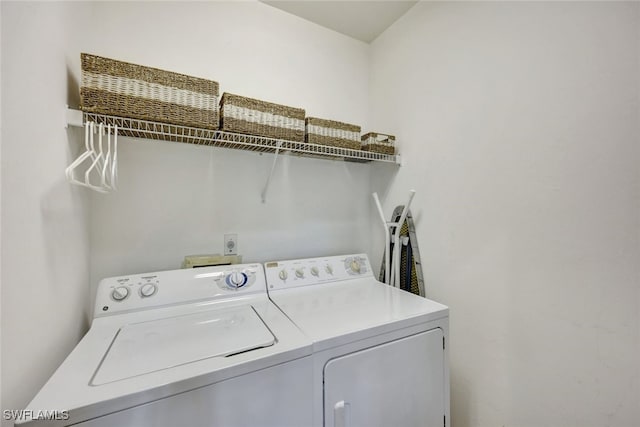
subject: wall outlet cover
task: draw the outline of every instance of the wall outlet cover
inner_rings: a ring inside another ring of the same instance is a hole
[[[224,254],[227,255],[237,255],[237,234],[225,234],[224,237]]]

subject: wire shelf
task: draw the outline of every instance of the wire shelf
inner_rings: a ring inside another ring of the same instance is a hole
[[[83,116],[84,122],[93,121],[97,123],[109,124],[118,126],[118,134],[124,136],[149,139],[244,150],[259,152],[275,152],[286,153],[308,157],[315,157],[356,162],[376,162],[399,163],[399,156],[344,148],[319,145],[229,132],[184,126],[85,112]]]

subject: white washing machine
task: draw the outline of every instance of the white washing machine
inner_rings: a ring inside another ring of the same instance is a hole
[[[248,426],[300,427],[312,424],[312,373],[311,342],[268,299],[263,267],[259,264],[158,272],[111,278],[101,281],[97,293],[94,318],[90,330],[27,407],[24,414],[58,419],[54,421],[18,421],[16,425],[70,425],[86,427],[129,426],[141,427],[182,426]],[[54,418],[51,411],[60,411]]]
[[[366,254],[270,262],[265,264],[269,297],[313,342],[314,426],[386,427],[390,426],[407,427],[415,426],[438,427],[449,425],[449,381],[447,340],[448,334],[448,307],[379,282],[375,279]]]

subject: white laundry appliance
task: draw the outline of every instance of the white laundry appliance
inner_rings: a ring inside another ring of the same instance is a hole
[[[313,342],[314,375],[314,426],[386,427],[390,426],[405,427],[419,426],[436,427],[449,425],[449,380],[447,339],[448,335],[448,310],[446,306],[379,282],[375,279],[366,254],[270,262],[265,264],[269,297]]]
[[[97,291],[95,314],[90,330],[26,408],[25,414],[40,415],[60,411],[55,422],[32,421],[37,425],[70,425],[86,427],[239,426],[311,426],[312,374],[311,343],[268,298],[262,264],[250,264],[138,274],[102,280]],[[30,421],[20,420],[16,425],[32,425]]]

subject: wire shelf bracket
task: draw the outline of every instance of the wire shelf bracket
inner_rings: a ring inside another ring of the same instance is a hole
[[[266,203],[266,196],[276,165],[279,153],[282,143],[282,141],[278,141],[276,147],[276,151],[275,151],[272,165],[264,187],[262,191],[261,196],[262,203]]]

